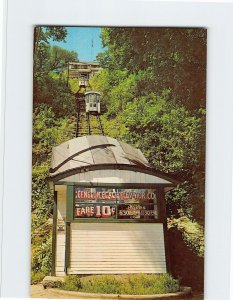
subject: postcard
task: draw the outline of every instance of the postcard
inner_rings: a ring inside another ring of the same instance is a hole
[[[204,263],[205,193],[206,97],[207,32],[205,28],[179,27],[126,27],[36,26],[34,30],[33,55],[33,118],[32,181],[31,297],[47,298],[49,293],[55,297],[71,295],[77,297],[82,294],[132,295],[133,299],[141,295],[173,294],[182,298],[192,293],[195,299],[204,299]]]

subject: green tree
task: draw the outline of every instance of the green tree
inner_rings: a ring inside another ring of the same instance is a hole
[[[35,27],[35,38],[34,45],[35,43],[34,60],[34,68],[33,97],[34,107],[36,107],[42,103],[48,104],[53,107],[53,110],[57,116],[61,116],[61,114],[69,115],[73,115],[76,107],[75,102],[75,98],[69,87],[66,86],[66,81],[67,71],[65,70],[69,61],[74,61],[78,60],[78,54],[73,51],[69,51],[59,47],[49,45],[50,40],[60,41],[65,39],[67,31],[64,27]]]
[[[67,35],[67,31],[65,27],[57,26],[36,26],[34,29],[34,54],[37,55],[39,50],[39,47],[43,45],[43,46],[48,45],[50,40],[57,41],[64,41]]]
[[[49,71],[54,71],[59,72],[63,71],[64,67],[68,65],[66,64],[71,61],[78,61],[78,57],[77,53],[73,51],[69,51],[64,49],[57,46],[51,46],[53,47],[49,47],[49,65],[48,67]]]
[[[170,97],[181,103],[190,110],[197,109],[205,107],[206,89],[205,90],[206,80],[206,29],[160,28],[123,28],[117,27],[115,28],[103,28],[102,33],[103,46],[109,49],[100,54],[98,58],[103,67],[113,70],[118,69],[123,70],[127,70],[131,73],[140,74],[141,78],[138,82],[139,87],[138,90],[143,94],[147,91],[152,91],[159,95],[165,89],[171,89]]]
[[[64,116],[72,116],[75,114],[76,106],[76,102],[74,94],[71,91],[69,87],[67,87],[65,80],[61,80],[60,77],[56,78],[51,75],[44,76],[42,80],[34,84],[34,93],[33,97],[34,107],[35,108],[41,105],[41,104],[45,104],[50,105],[55,113],[55,115],[59,117]]]

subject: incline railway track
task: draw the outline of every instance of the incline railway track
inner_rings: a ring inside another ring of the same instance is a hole
[[[79,93],[77,97],[77,110],[75,124],[75,130],[74,135],[75,137],[79,137],[87,135],[105,135],[101,121],[100,116],[98,113],[90,113],[86,112],[85,100],[83,94]]]

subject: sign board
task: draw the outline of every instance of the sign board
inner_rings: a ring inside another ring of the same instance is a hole
[[[154,190],[150,189],[122,189],[90,188],[75,188],[74,193],[74,219],[86,218],[111,219],[128,220],[132,219],[147,220],[154,220],[158,219],[158,210],[156,194]]]

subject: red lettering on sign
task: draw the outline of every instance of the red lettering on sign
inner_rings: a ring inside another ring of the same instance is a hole
[[[81,191],[77,189],[75,191],[75,198],[78,199],[99,199],[106,200],[104,199],[113,200],[117,200],[115,199],[122,200],[127,200],[131,199],[140,200],[155,200],[156,198],[156,193],[147,191],[143,192],[127,191],[122,191],[118,193],[113,191],[105,191],[99,192],[95,191],[91,192],[90,190]]]
[[[102,216],[103,218],[107,218],[111,216],[111,213],[110,206],[102,206]]]
[[[100,206],[96,206],[96,215],[97,219],[99,217],[101,217]]]
[[[76,208],[76,215],[79,216],[81,215],[81,208]]]

